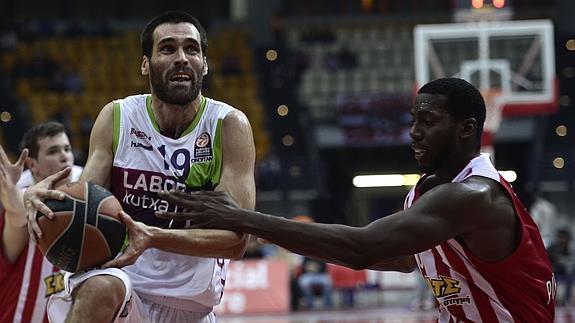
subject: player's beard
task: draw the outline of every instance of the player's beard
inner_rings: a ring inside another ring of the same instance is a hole
[[[156,66],[150,62],[150,82],[153,93],[162,101],[168,104],[178,105],[183,106],[190,103],[192,101],[199,95],[203,82],[203,78],[202,69],[194,75],[193,70],[189,69],[191,76],[192,74],[191,86],[178,86],[170,87],[170,83],[169,79],[163,79],[161,71],[158,71]],[[173,73],[165,73],[169,76]]]

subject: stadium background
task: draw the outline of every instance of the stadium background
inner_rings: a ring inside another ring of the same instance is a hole
[[[399,208],[409,187],[356,188],[351,179],[358,174],[413,173],[416,169],[407,134],[410,119],[409,112],[415,86],[413,28],[419,24],[452,22],[456,11],[470,8],[471,0],[402,1],[384,0],[299,0],[123,1],[105,0],[86,2],[66,0],[1,0],[0,5],[0,142],[15,158],[18,143],[24,131],[33,124],[50,119],[61,120],[69,129],[78,163],[85,162],[90,127],[101,107],[112,99],[148,92],[147,78],[140,75],[139,33],[145,22],[160,12],[172,9],[184,10],[198,17],[207,29],[209,45],[207,53],[210,71],[204,82],[204,95],[229,103],[245,112],[251,121],[257,148],[257,209],[286,217],[307,214],[322,222],[363,225]],[[554,26],[555,70],[559,83],[556,111],[547,115],[506,117],[495,140],[498,169],[515,170],[518,179],[512,185],[529,207],[535,193],[543,193],[557,208],[561,221],[571,225],[574,216],[575,162],[575,110],[575,3],[571,0],[506,0],[505,5],[513,20],[552,19]],[[368,105],[368,114],[359,115],[351,107],[355,103]],[[563,164],[553,163],[559,156]]]

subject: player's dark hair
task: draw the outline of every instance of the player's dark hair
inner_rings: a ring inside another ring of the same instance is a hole
[[[481,94],[477,88],[465,80],[458,78],[441,78],[429,82],[419,89],[418,93],[435,94],[441,94],[446,98],[445,105],[446,109],[451,116],[458,120],[469,118],[474,118],[477,123],[477,127],[476,131],[478,147],[480,146],[480,140],[486,116],[486,109],[485,102]]]
[[[42,139],[48,137],[53,137],[62,133],[65,133],[66,131],[65,127],[60,123],[55,121],[49,121],[44,123],[39,124],[29,129],[24,135],[19,145],[20,150],[27,148],[29,151],[29,156],[32,158],[38,158],[39,147],[38,142]]]
[[[205,30],[198,20],[190,14],[180,11],[167,11],[152,19],[144,28],[140,36],[142,54],[149,59],[151,58],[153,45],[153,33],[157,26],[167,23],[171,24],[184,23],[191,23],[197,28],[200,34],[200,44],[203,55],[205,56],[207,51],[207,36]]]

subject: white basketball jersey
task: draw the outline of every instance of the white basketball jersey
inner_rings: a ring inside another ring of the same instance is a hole
[[[185,228],[187,223],[172,223],[168,220],[157,219],[154,215],[154,211],[182,211],[178,207],[158,198],[157,191],[175,189],[189,192],[196,190],[212,190],[219,183],[222,162],[221,135],[223,118],[235,108],[224,103],[203,97],[198,113],[192,122],[179,138],[175,139],[163,136],[160,132],[151,107],[151,95],[135,95],[114,102],[114,155],[111,191],[120,201],[125,211],[138,221],[154,226],[165,228]],[[136,292],[155,298],[173,299],[179,308],[194,310],[197,304],[208,310],[219,303],[222,296],[226,270],[229,260],[188,256],[167,252],[157,249],[148,249],[138,259],[135,264],[124,268],[130,277]]]

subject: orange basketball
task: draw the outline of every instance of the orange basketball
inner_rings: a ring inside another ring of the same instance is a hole
[[[73,182],[55,188],[65,193],[65,198],[61,200],[46,200],[45,204],[55,213],[52,221],[39,212],[36,214],[38,224],[42,230],[43,236],[38,242],[38,246],[46,258],[57,267],[70,272],[81,271],[99,266],[112,259],[120,252],[126,237],[126,227],[119,219],[119,214],[122,210],[120,202],[106,189],[98,185],[88,182]]]

